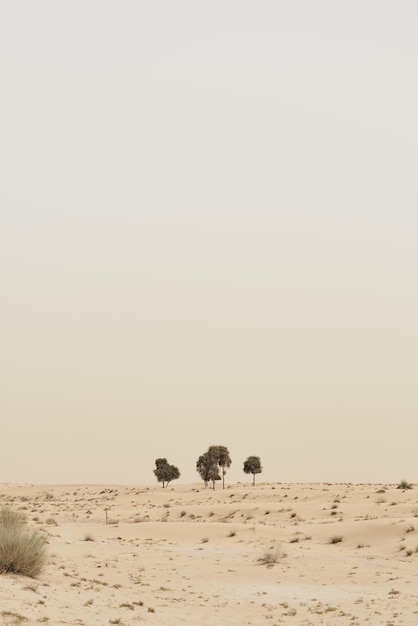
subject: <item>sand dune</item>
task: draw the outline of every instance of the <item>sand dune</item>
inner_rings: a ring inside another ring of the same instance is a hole
[[[196,624],[209,626],[222,624],[381,625],[412,626],[418,623],[418,529],[418,500],[415,490],[398,490],[395,485],[353,484],[260,484],[254,488],[246,484],[228,485],[226,489],[208,490],[201,484],[159,486],[81,485],[26,485],[0,484],[0,504],[24,512],[30,525],[48,535],[48,561],[38,580],[14,575],[0,575],[0,624],[39,623],[97,626],[113,623],[129,626],[143,622],[157,625]],[[262,555],[276,550],[277,562],[270,567],[258,561]]]

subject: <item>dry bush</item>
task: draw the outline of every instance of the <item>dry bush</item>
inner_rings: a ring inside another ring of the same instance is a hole
[[[19,574],[31,577],[36,577],[41,571],[45,563],[46,555],[45,546],[47,539],[37,531],[31,530],[26,527],[25,519],[23,515],[7,508],[3,508],[0,512],[0,573],[12,573]]]
[[[335,535],[331,537],[329,541],[330,544],[335,544],[339,543],[343,541],[343,536],[339,535]]]
[[[282,559],[288,556],[282,550],[280,546],[276,546],[268,549],[264,550],[260,556],[257,560],[260,563],[268,567],[272,567]]]
[[[413,488],[413,485],[407,481],[405,480],[401,480],[397,487],[397,489],[408,490]]]

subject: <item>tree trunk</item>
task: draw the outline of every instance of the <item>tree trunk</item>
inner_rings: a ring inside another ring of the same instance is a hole
[[[253,486],[255,486],[255,472],[253,475]]]
[[[223,489],[225,489],[225,472],[223,467],[222,472],[222,479]]]
[[[211,481],[213,482],[213,490],[215,490],[215,480]]]

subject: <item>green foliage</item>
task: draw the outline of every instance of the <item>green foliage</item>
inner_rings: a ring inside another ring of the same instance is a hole
[[[21,514],[7,508],[3,508],[0,512],[0,573],[13,573],[33,577],[37,576],[41,571],[45,563],[46,556],[45,551],[46,538],[37,531],[32,531],[26,528],[25,519]]]
[[[205,484],[206,487],[210,481],[213,483],[213,488],[215,488],[215,481],[222,479],[219,473],[219,470],[216,459],[211,456],[208,451],[201,455],[198,459],[196,463],[196,469]]]
[[[169,464],[166,458],[159,458],[155,460],[156,469],[153,470],[158,482],[162,482],[163,488],[167,486],[172,480],[176,480],[180,477],[180,473],[177,467]]]
[[[260,457],[256,456],[249,456],[244,462],[243,469],[244,473],[253,475],[253,487],[255,484],[255,475],[262,472],[262,468],[261,464]]]
[[[226,468],[230,467],[232,462],[230,456],[228,448],[224,446],[210,446],[208,451],[213,457],[217,459],[217,464],[221,470],[223,488],[225,488],[225,482]]]
[[[226,474],[226,468],[229,468],[232,462],[228,450],[225,446],[210,446],[206,452],[198,458],[196,465],[196,469],[204,482],[206,487],[210,481],[213,485],[213,489],[215,489],[215,482],[222,479],[224,489],[225,487],[224,478]]]

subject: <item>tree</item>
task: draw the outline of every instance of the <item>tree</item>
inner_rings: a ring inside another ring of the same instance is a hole
[[[262,468],[261,464],[260,457],[256,456],[249,456],[244,463],[243,470],[246,474],[253,474],[253,487],[255,484],[255,475],[262,472]]]
[[[215,489],[215,481],[220,480],[221,476],[219,475],[218,462],[218,458],[209,447],[207,452],[200,456],[199,457],[196,463],[196,469],[204,482],[206,487],[211,480],[213,484],[213,489]]]
[[[177,467],[169,464],[166,458],[159,458],[155,460],[156,469],[152,470],[157,478],[158,482],[162,482],[163,488],[167,486],[171,481],[180,478],[180,473]]]
[[[217,461],[217,465],[221,468],[222,472],[222,480],[223,488],[225,488],[225,476],[226,472],[225,468],[229,468],[232,462],[229,453],[228,448],[224,446],[210,446],[208,451]]]
[[[222,474],[223,488],[225,488],[224,477],[226,473],[225,468],[231,466],[231,461],[228,449],[224,446],[210,446],[206,452],[197,459],[196,468],[206,486],[210,480],[213,484],[213,489],[215,489],[215,481],[221,480],[220,469],[222,470]]]

